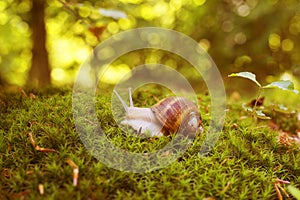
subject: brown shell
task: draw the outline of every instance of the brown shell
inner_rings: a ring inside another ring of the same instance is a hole
[[[184,128],[189,118],[189,115],[197,116],[199,126],[201,126],[201,119],[200,114],[196,105],[192,102],[185,98],[181,97],[170,97],[163,99],[156,104],[151,107],[151,109],[155,116],[158,120],[163,126],[162,131],[164,135],[168,135],[173,133],[177,133],[178,129]]]

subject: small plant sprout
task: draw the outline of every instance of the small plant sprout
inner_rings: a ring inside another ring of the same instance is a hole
[[[253,112],[252,113],[252,114],[257,120],[257,118],[264,119],[270,119],[270,117],[266,116],[261,110],[257,110],[257,108],[258,102],[264,89],[268,89],[277,88],[288,91],[293,92],[297,94],[299,92],[298,91],[294,89],[294,83],[288,80],[282,80],[270,83],[270,84],[263,86],[256,80],[256,75],[250,72],[240,72],[238,73],[233,73],[228,76],[229,77],[240,77],[248,79],[254,82],[259,88],[258,92],[253,108],[247,107],[245,107],[247,111]]]

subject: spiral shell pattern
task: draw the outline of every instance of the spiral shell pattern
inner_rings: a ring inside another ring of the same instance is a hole
[[[198,123],[198,127],[201,126],[201,119],[200,114],[196,105],[192,102],[185,98],[181,97],[170,97],[163,99],[156,104],[151,107],[151,109],[155,116],[158,120],[163,126],[162,131],[164,135],[169,135],[175,133],[180,129],[186,129],[188,121],[189,121],[190,117],[196,117],[197,123]],[[187,130],[182,133],[185,134],[191,134],[189,133],[187,132],[193,132],[192,134],[195,134],[196,130]]]

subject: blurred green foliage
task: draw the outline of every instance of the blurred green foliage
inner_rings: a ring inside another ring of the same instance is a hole
[[[266,83],[277,80],[284,74],[285,78],[299,80],[300,76],[300,0],[222,0],[218,1],[194,0],[108,0],[101,1],[93,0],[88,1],[70,0],[65,1],[55,0],[48,0],[46,9],[47,45],[52,68],[51,75],[53,84],[71,84],[80,65],[89,55],[94,47],[102,41],[119,32],[137,27],[154,26],[167,28],[179,31],[190,36],[206,49],[216,63],[225,78],[230,72],[243,71],[250,71],[257,74],[260,81]],[[9,83],[23,85],[26,81],[26,77],[29,70],[32,55],[31,50],[32,46],[30,24],[31,20],[28,14],[31,8],[31,0],[16,1],[12,0],[0,1],[0,76]],[[187,70],[188,63],[173,55],[153,50],[133,52],[113,63],[114,67],[110,72],[129,69],[139,64],[154,62],[167,64],[179,70],[184,71],[184,75],[195,80],[195,70]],[[109,74],[106,78],[109,84]],[[192,85],[197,83],[192,81]]]

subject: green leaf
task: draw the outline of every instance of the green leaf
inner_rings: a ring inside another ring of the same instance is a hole
[[[297,95],[298,91],[294,89],[294,85],[293,82],[292,82],[288,80],[283,80],[279,81],[273,82],[265,86],[262,87],[265,88],[278,88],[284,90],[290,91],[296,93]]]
[[[257,117],[261,119],[271,119],[271,118],[267,116],[260,110],[256,110],[255,112]]]
[[[285,114],[294,114],[297,112],[293,110],[290,110],[285,106],[281,104],[279,104],[274,106],[273,107],[272,109],[277,112]]]
[[[295,187],[291,185],[290,184],[287,188],[288,190],[292,195],[294,197],[298,200],[300,200],[300,190]]]
[[[228,76],[229,77],[240,77],[249,79],[255,83],[260,87],[261,87],[261,85],[256,79],[256,75],[250,72],[240,72],[238,73],[233,73]]]

